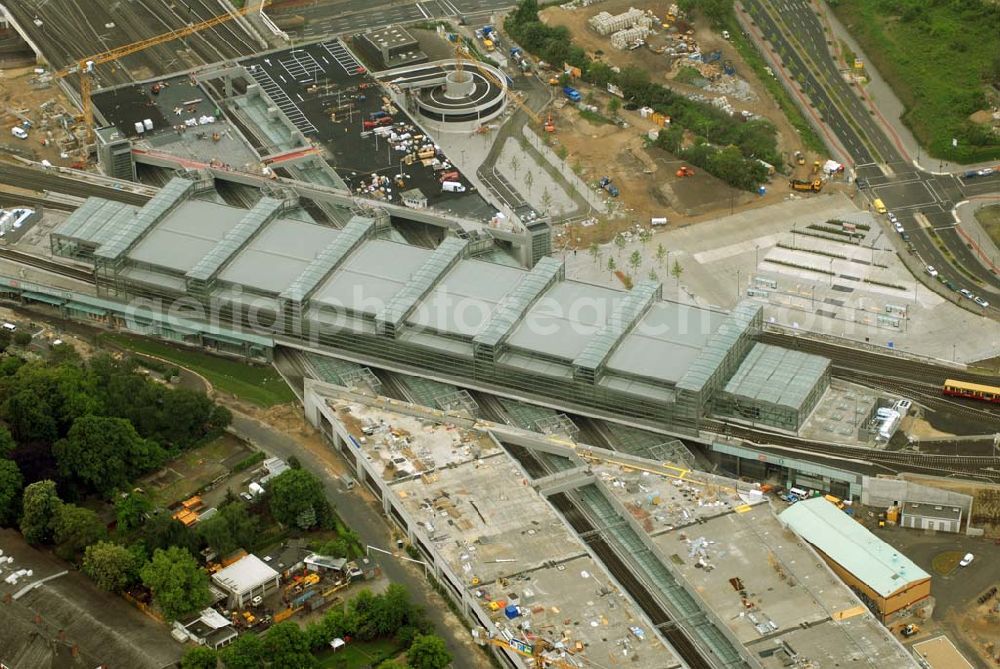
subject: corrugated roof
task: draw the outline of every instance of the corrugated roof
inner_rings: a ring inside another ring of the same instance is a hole
[[[881,540],[859,523],[822,497],[817,497],[794,504],[779,515],[779,519],[797,534],[824,553],[883,597],[887,597],[912,583],[927,579],[931,576],[893,547]]]
[[[112,237],[100,246],[94,254],[100,257],[113,260],[119,257],[127,250],[168,212],[184,199],[196,186],[195,182],[180,178],[173,178],[130,219],[127,224],[115,231]]]
[[[564,263],[548,257],[542,257],[529,273],[525,274],[517,285],[499,304],[482,330],[473,340],[475,344],[495,347],[502,343],[513,330],[525,313],[542,293],[555,281],[564,274]]]
[[[416,305],[445,273],[462,255],[467,245],[467,241],[454,237],[449,237],[440,244],[426,261],[375,316],[375,320],[378,327],[398,328]]]
[[[273,581],[279,577],[278,573],[263,561],[251,553],[229,566],[215,573],[212,578],[216,583],[233,593],[238,594],[247,592],[252,589]]]
[[[644,315],[652,303],[661,296],[661,283],[654,281],[641,281],[630,290],[627,296],[616,305],[604,327],[595,335],[591,337],[583,351],[576,357],[573,363],[575,367],[596,371],[602,366],[607,358],[615,349],[623,337],[633,326],[640,317]]]
[[[281,293],[281,298],[300,303],[304,301],[327,275],[342,262],[342,260],[354,250],[360,242],[368,236],[374,225],[374,221],[369,218],[354,216],[330,245],[323,249],[301,273],[290,286]]]

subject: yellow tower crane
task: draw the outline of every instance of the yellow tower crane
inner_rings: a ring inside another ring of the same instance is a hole
[[[256,11],[261,11],[271,0],[258,0],[245,6],[234,13],[225,13],[197,23],[190,24],[163,34],[118,47],[80,59],[75,63],[55,73],[56,77],[62,78],[74,74],[80,74],[80,91],[82,112],[87,131],[88,142],[93,137],[94,123],[92,102],[90,96],[92,84],[91,77],[94,69],[97,65],[116,61],[126,56],[145,50],[154,46],[175,40],[219,25],[239,16],[243,16]]]

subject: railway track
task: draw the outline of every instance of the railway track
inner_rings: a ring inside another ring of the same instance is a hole
[[[62,276],[93,284],[94,278],[92,271],[68,265],[42,257],[9,248],[0,248],[0,258]]]
[[[601,535],[597,528],[573,500],[565,493],[558,493],[548,498],[556,509],[563,515],[582,540],[593,552],[617,582],[632,598],[662,635],[667,639],[674,651],[691,669],[712,669],[712,664],[704,658],[695,645],[653,596],[607,541]],[[538,478],[551,473],[541,461],[524,448],[506,445],[512,456],[520,462],[530,476]]]
[[[95,183],[90,183],[72,178],[51,170],[38,169],[0,162],[0,183],[27,189],[35,192],[48,191],[85,198],[95,196],[138,206],[144,205],[150,198],[146,195]]]

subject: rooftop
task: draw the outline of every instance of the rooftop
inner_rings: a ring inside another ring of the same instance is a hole
[[[422,475],[393,480],[386,474],[390,490],[418,525],[418,541],[429,542],[487,611],[501,633],[520,637],[527,628],[557,639],[565,634],[567,646],[600,663],[613,656],[637,669],[663,669],[680,665],[644,617],[618,588],[548,501],[524,481],[523,471],[485,430],[421,418],[423,410],[394,410],[383,401],[361,402],[342,396],[329,401],[367,459],[384,472],[386,459],[401,455],[411,461],[433,458],[436,468],[422,470]],[[504,610],[511,603],[519,608],[511,618]]]
[[[213,581],[233,593],[242,593],[275,580],[280,575],[266,563],[255,555],[250,554],[212,575]]]
[[[912,583],[931,578],[927,573],[894,548],[877,537],[855,520],[821,497],[817,497],[793,505],[780,514],[781,521],[793,531],[832,559],[883,597],[887,597]]]
[[[798,351],[765,344],[756,344],[725,387],[725,392],[735,396],[795,409],[802,408],[810,394],[828,369],[831,362],[826,358]]]

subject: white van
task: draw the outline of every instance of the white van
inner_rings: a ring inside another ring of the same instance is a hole
[[[805,490],[797,487],[793,487],[789,489],[789,493],[797,497],[801,500],[805,500],[809,497],[809,493]]]
[[[8,322],[4,322],[2,325],[3,329],[8,330],[6,331],[12,332],[16,331],[17,327],[15,324]]]
[[[19,126],[15,126],[11,128],[11,134],[15,137],[24,140],[28,138],[28,134],[26,130]]]
[[[458,193],[465,192],[466,188],[463,184],[459,182],[450,181],[442,182],[442,191],[447,192],[453,192]]]
[[[655,218],[651,218],[651,225],[655,227],[656,226],[666,226],[668,223],[668,219],[664,217],[657,217]]]

